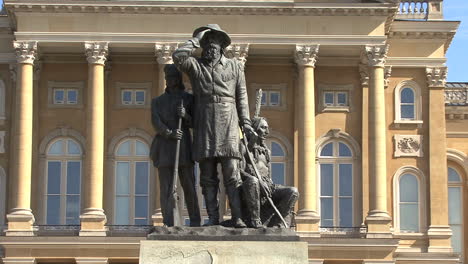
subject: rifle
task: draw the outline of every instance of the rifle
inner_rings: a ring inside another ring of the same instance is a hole
[[[243,143],[246,149],[247,157],[254,170],[255,175],[253,176],[256,176],[259,182],[262,191],[270,204],[286,228],[289,228],[289,226],[275,205],[270,196],[267,195],[266,187],[260,174],[257,168],[251,152],[250,151],[248,147],[248,143],[246,135],[243,129],[242,128],[243,139]]]
[[[173,226],[181,226],[180,216],[179,211],[178,205],[179,197],[177,193],[177,185],[178,171],[180,151],[180,139],[177,139],[176,144],[176,149],[174,166],[174,170],[173,174],[171,187],[170,191],[169,196],[166,203],[166,212],[169,212],[168,209],[172,211],[173,221]],[[182,127],[182,117],[179,117],[178,124],[179,131]],[[183,107],[183,99],[181,99],[181,107]]]

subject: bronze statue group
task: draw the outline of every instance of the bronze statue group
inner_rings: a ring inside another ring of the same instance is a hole
[[[176,180],[178,176],[183,190],[190,220],[190,226],[200,226],[201,221],[195,185],[194,162],[198,162],[200,170],[200,182],[208,216],[207,226],[220,224],[218,197],[219,181],[217,166],[220,164],[232,217],[230,221],[221,224],[238,228],[283,227],[290,227],[292,212],[299,195],[296,188],[279,185],[272,182],[270,168],[270,152],[265,142],[269,132],[268,124],[265,118],[259,116],[261,94],[258,98],[254,117],[250,119],[244,70],[238,61],[226,58],[222,52],[231,42],[229,35],[214,23],[195,30],[192,38],[180,46],[173,54],[174,63],[165,67],[166,88],[164,94],[152,100],[152,123],[157,133],[153,141],[150,154],[154,164],[158,169],[160,184],[160,197],[164,226],[180,226],[177,205]],[[185,91],[182,79],[182,72],[187,74],[191,83],[193,95]],[[201,58],[194,57],[192,53],[201,46],[202,50]]]

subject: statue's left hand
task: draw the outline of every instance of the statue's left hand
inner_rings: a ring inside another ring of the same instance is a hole
[[[256,139],[258,136],[258,134],[257,134],[249,123],[245,123],[243,126],[244,131],[248,138],[252,141],[256,141]]]
[[[179,106],[177,109],[177,113],[179,117],[184,118],[186,117],[186,110],[183,106]]]

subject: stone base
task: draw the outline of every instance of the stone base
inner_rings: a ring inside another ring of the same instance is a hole
[[[81,229],[78,236],[107,236],[107,228],[105,225],[107,221],[106,216],[102,209],[86,209],[84,213],[80,217],[81,225]]]
[[[213,263],[220,264],[234,264],[257,263],[280,264],[308,264],[308,247],[307,242],[267,241],[166,241],[154,241],[141,241],[140,246],[140,264],[167,264],[171,263],[184,264],[209,264]]]
[[[27,209],[13,209],[11,213],[7,215],[8,227],[5,231],[6,236],[35,236],[35,229],[33,225],[35,221],[34,215],[32,214],[31,210]]]

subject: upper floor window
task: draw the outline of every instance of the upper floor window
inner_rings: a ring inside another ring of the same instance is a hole
[[[463,254],[463,243],[464,239],[463,234],[464,234],[463,217],[464,214],[463,209],[463,182],[461,176],[455,168],[449,167],[448,170],[448,202],[449,224],[451,228],[452,232],[451,242],[452,246],[454,252],[458,253]]]
[[[261,105],[264,106],[280,106],[281,104],[281,93],[278,89],[277,91],[273,90],[266,90],[262,92]]]
[[[55,107],[62,108],[60,107],[71,108],[81,108],[83,104],[82,100],[83,96],[82,97],[84,82],[61,82],[49,81],[48,83],[49,101],[48,105],[53,108]]]
[[[75,225],[79,224],[82,165],[82,151],[80,146],[75,140],[68,138],[61,138],[52,142],[47,149],[46,176],[46,197],[45,201],[46,215],[46,224],[51,225]]]
[[[319,155],[320,195],[320,205],[321,227],[353,227],[355,223],[354,218],[354,192],[354,164],[353,153],[347,144],[339,140],[333,140],[325,144],[320,148]]]
[[[145,108],[150,106],[150,92],[152,84],[148,82],[149,83],[129,83],[117,82],[116,85],[118,91],[117,106],[126,108],[130,107],[131,108]]]
[[[114,223],[117,225],[147,225],[149,222],[149,199],[150,173],[149,148],[147,144],[140,140],[135,138],[130,138],[121,142],[116,149],[115,156],[115,219]]]
[[[354,85],[330,85],[320,84],[319,87],[320,94],[319,107],[320,111],[325,112],[350,112],[351,93]]]
[[[420,89],[416,82],[412,81],[404,81],[398,85],[395,91],[395,124],[407,123],[422,124],[421,104],[421,100]]]
[[[262,88],[262,96],[261,101],[262,109],[269,110],[279,110],[281,111],[286,110],[287,104],[286,98],[287,96],[287,84],[260,84],[254,83],[250,85],[257,91]],[[255,96],[252,96],[253,100],[255,100]]]

